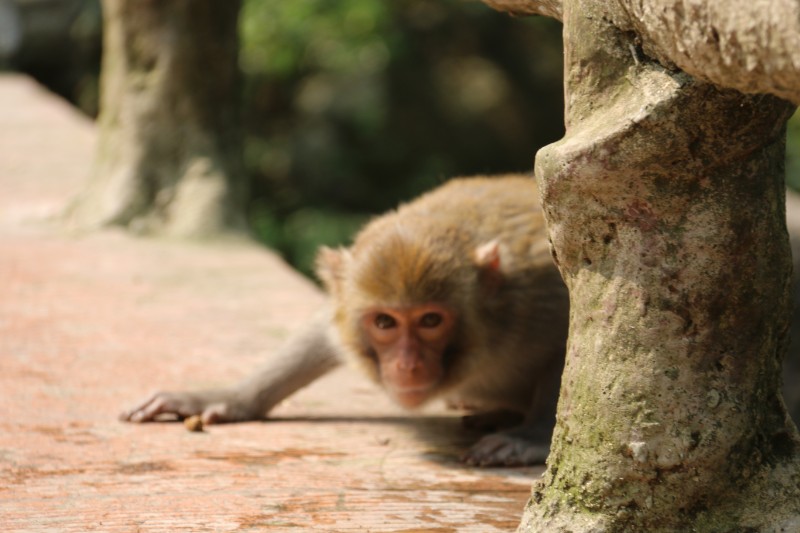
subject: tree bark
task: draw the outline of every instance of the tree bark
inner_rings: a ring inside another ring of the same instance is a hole
[[[484,0],[484,3],[497,10],[507,12],[515,16],[532,15],[541,15],[550,17],[558,20],[562,20],[562,0]]]
[[[190,237],[204,237],[242,226],[246,189],[242,161],[240,130],[237,21],[240,1],[184,0],[161,2],[149,0],[104,0],[104,51],[101,87],[100,141],[89,185],[70,207],[68,217],[72,225],[82,228],[117,225],[139,232]]]
[[[697,78],[747,93],[771,93],[800,105],[800,3],[796,0],[660,0],[644,2],[637,0],[619,0],[627,14],[621,21],[630,21],[630,26],[642,39],[645,53],[659,59],[664,65],[674,65]]]
[[[800,531],[800,436],[787,414],[780,392],[780,365],[786,349],[790,306],[791,259],[785,219],[784,166],[785,123],[794,107],[774,96],[742,94],[663,67],[667,59],[682,64],[670,45],[681,41],[683,34],[666,44],[654,36],[666,37],[653,14],[670,1],[637,3],[631,1],[563,0],[567,136],[537,153],[536,167],[555,258],[571,293],[570,333],[556,428],[545,477],[535,484],[519,530],[549,532]],[[746,64],[736,63],[724,77],[702,76],[741,90],[767,91],[784,97],[800,86],[783,87],[785,77],[765,68],[754,86]],[[797,50],[762,47],[750,55],[778,65]],[[698,73],[713,72],[727,61],[724,53],[697,61]],[[695,11],[673,21],[688,26],[705,23]],[[752,20],[744,28],[761,27],[763,20]]]
[[[631,31],[646,53],[671,69],[679,68],[697,78],[746,93],[770,93],[800,105],[800,3],[796,0],[732,0],[718,1],[696,0],[614,0],[605,6],[604,15],[610,17],[621,31]],[[516,15],[545,15],[561,20],[564,0],[483,0],[490,7]]]

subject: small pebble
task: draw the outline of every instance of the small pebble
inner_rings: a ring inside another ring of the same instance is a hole
[[[203,432],[203,426],[202,417],[199,415],[194,415],[184,419],[183,423],[186,429],[191,432]]]

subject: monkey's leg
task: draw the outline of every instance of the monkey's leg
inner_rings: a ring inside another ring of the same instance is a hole
[[[159,392],[133,408],[123,412],[120,416],[121,420],[135,422],[149,422],[166,417],[183,418],[200,414],[205,424],[263,419],[271,409],[288,396],[337,367],[341,363],[339,355],[330,338],[331,312],[327,309],[321,312],[302,329],[290,338],[284,346],[252,376],[228,388],[193,391]]]
[[[524,466],[544,463],[549,453],[560,386],[560,377],[564,363],[558,358],[535,379],[535,389],[530,408],[520,425],[484,436],[461,457],[464,462],[474,466]]]

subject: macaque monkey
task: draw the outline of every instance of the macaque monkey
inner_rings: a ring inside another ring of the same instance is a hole
[[[542,463],[548,454],[564,358],[568,318],[568,293],[552,260],[537,188],[533,179],[520,176],[456,179],[410,203],[371,222],[358,234],[353,245],[345,249],[322,248],[317,259],[317,272],[330,296],[329,303],[256,374],[231,388],[190,392],[161,392],[121,416],[125,421],[148,422],[166,414],[181,418],[200,414],[205,424],[262,419],[282,400],[349,359],[357,365],[399,405],[413,410],[437,397],[481,413],[517,413],[520,425],[484,436],[462,458],[471,465],[522,465]],[[480,414],[473,421],[487,420]]]

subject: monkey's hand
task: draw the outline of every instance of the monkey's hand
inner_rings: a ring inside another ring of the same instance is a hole
[[[131,409],[123,412],[119,415],[120,420],[132,422],[147,422],[171,418],[179,420],[195,415],[200,415],[204,424],[209,424],[255,420],[264,418],[264,413],[259,413],[252,408],[252,402],[244,402],[239,399],[234,391],[220,389],[191,392],[158,392]]]
[[[544,464],[550,449],[550,430],[544,430],[537,426],[522,425],[511,429],[490,434],[483,437],[462,456],[462,461],[469,465],[485,467],[494,466],[525,466],[539,464]]]

